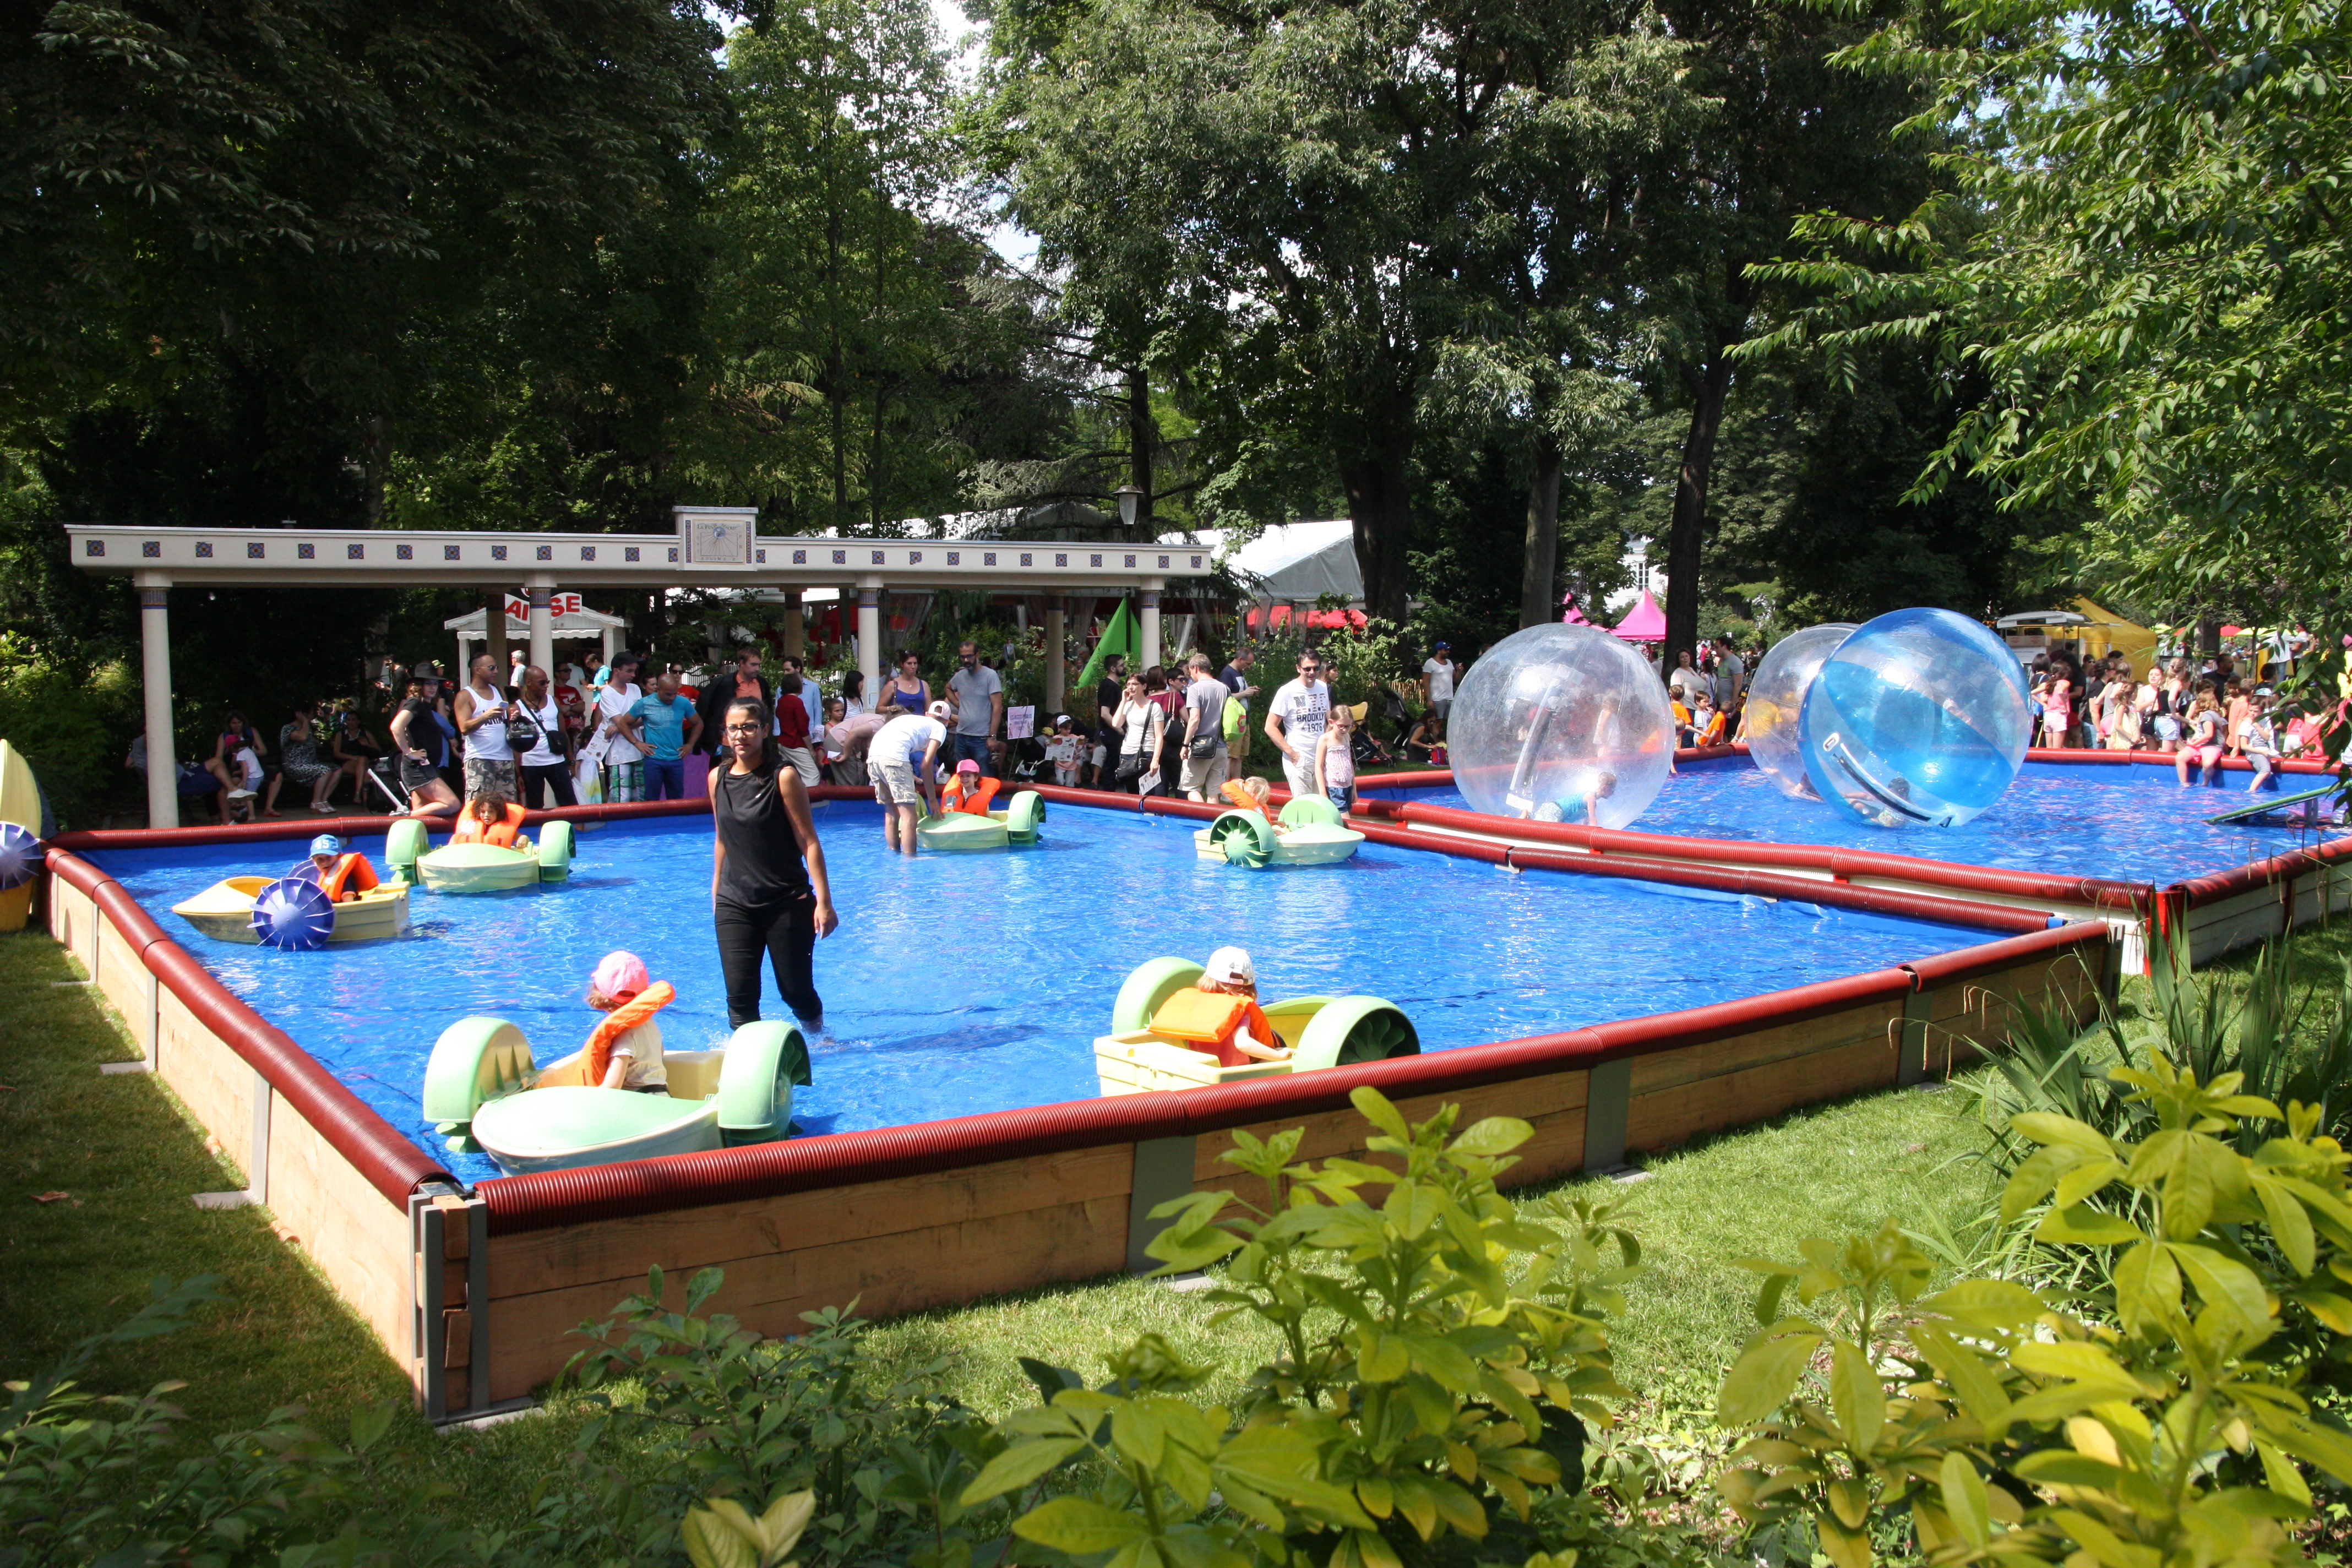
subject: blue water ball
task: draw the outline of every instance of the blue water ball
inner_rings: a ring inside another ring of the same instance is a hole
[[[1458,689],[1447,723],[1449,752],[1456,785],[1475,810],[1497,816],[1614,828],[1628,827],[1655,798],[1670,773],[1675,728],[1664,687],[1651,666],[1629,643],[1589,626],[1549,623],[1522,629],[1497,643],[1470,667]]]
[[[2017,775],[2031,737],[2030,711],[2024,675],[2014,655],[1987,626],[1940,608],[1911,608],[1876,617],[1845,637],[1823,662],[1803,698],[1798,735],[1807,777],[1822,798],[1880,827],[1952,826],[1970,821],[1995,803]]]

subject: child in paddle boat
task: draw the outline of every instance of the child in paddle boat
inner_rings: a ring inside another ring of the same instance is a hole
[[[311,841],[308,859],[290,869],[288,875],[315,880],[332,901],[354,901],[364,892],[379,886],[379,879],[364,855],[344,852],[341,841],[331,834],[320,835]]]
[[[1249,1060],[1279,1061],[1291,1057],[1259,1005],[1254,967],[1247,951],[1227,945],[1212,952],[1192,991],[1177,993],[1163,1003],[1150,1024],[1154,1031],[1213,1053],[1224,1066],[1239,1066]]]
[[[1252,775],[1237,781],[1229,781],[1225,791],[1227,797],[1236,808],[1255,812],[1265,818],[1277,835],[1286,834],[1290,829],[1281,823],[1270,806],[1271,784],[1265,776]]]
[[[583,1081],[596,1087],[656,1094],[667,1094],[661,1032],[652,1015],[676,996],[668,982],[651,982],[643,961],[632,952],[618,951],[604,955],[592,974],[586,999],[588,1006],[609,1016],[595,1027],[583,1049]],[[597,1070],[601,1052],[602,1071]]]

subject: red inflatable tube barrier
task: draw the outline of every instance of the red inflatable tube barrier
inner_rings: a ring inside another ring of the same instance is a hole
[[[2026,962],[2084,947],[2102,946],[2110,940],[2108,929],[2102,921],[2076,921],[2039,932],[1906,963],[1902,967],[1916,976],[1918,990],[1927,990],[1976,978]]]
[[[131,940],[146,967],[200,1022],[250,1066],[393,1204],[404,1206],[409,1194],[424,1181],[452,1181],[452,1177],[293,1041],[228,991],[188,952],[172,941],[116,880],[68,851],[51,850],[46,864],[60,879],[91,896],[106,917]]]
[[[2171,769],[2177,765],[2176,755],[2158,752],[2064,748],[2061,749],[2029,748],[2024,758],[2028,763],[2084,766],[2152,766]],[[2274,772],[2299,773],[2320,773],[2333,771],[2326,763],[2282,758],[2274,766]],[[2224,757],[2221,763],[2221,772],[2252,772],[2251,763],[2240,757]]]
[[[1907,995],[1915,989],[1915,979],[1906,968],[1890,968],[1705,1006],[1593,1026],[1586,1032],[1599,1038],[1599,1059],[1610,1060],[1654,1054],[1762,1028],[1798,1023],[1874,1001]]]
[[[1522,848],[1509,851],[1508,864],[1519,868],[1641,880],[1846,909],[2011,933],[2044,931],[2052,919],[2041,911],[1758,871],[1601,856],[1573,857]]]
[[[1622,855],[1654,861],[1689,862],[1701,856],[1747,866],[1825,871],[1843,881],[1859,875],[1927,883],[1955,889],[2103,908],[2143,910],[2152,901],[2153,885],[1995,869],[1879,852],[1682,837],[1493,817],[1481,813],[1407,801],[1401,809],[1405,823],[1584,848],[1595,856]]]
[[[1353,830],[1360,832],[1371,842],[1423,850],[1498,865],[1508,863],[1512,851],[1509,846],[1489,840],[1475,840],[1423,833],[1364,820],[1351,824]]]
[[[2215,901],[2269,886],[2274,886],[2321,871],[2352,855],[2352,838],[2342,838],[2305,850],[2293,850],[2222,872],[2186,879],[2167,889],[2184,909]]]

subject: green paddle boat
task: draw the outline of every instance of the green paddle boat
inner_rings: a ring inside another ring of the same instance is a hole
[[[789,1130],[794,1085],[812,1082],[806,1044],[793,1025],[764,1021],[740,1026],[722,1049],[663,1051],[667,1095],[583,1085],[578,1052],[539,1068],[522,1030],[506,1020],[474,1016],[449,1026],[436,1041],[426,1068],[423,1110],[454,1152],[488,1152],[507,1173],[557,1170],[777,1140]]]
[[[391,868],[438,894],[473,894],[506,890],[567,879],[573,857],[573,825],[562,819],[543,824],[538,841],[520,837],[511,847],[477,842],[451,843],[434,849],[423,821],[407,817],[394,824],[387,836],[385,856]]]
[[[982,813],[953,811],[920,818],[917,826],[919,845],[926,848],[943,850],[991,849],[1036,842],[1045,815],[1045,798],[1032,790],[1013,795],[1004,810]]]
[[[1280,811],[1281,832],[1257,812],[1234,810],[1223,813],[1193,836],[1198,857],[1252,868],[1327,865],[1352,858],[1366,836],[1345,826],[1337,809],[1325,797],[1295,795]]]
[[[1199,1045],[1155,1033],[1151,1022],[1172,995],[1195,986],[1203,972],[1202,964],[1174,956],[1149,960],[1132,972],[1115,998],[1108,1033],[1095,1040],[1101,1092],[1105,1096],[1201,1087],[1420,1054],[1418,1033],[1409,1017],[1395,1004],[1376,996],[1308,996],[1260,1004],[1280,1043],[1292,1050],[1287,1059],[1226,1065]]]

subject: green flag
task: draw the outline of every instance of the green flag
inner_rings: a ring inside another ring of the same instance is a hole
[[[1138,654],[1138,632],[1127,601],[1122,598],[1079,677],[1080,692],[1090,691],[1102,677],[1103,666],[1110,656],[1122,655],[1132,660]]]

